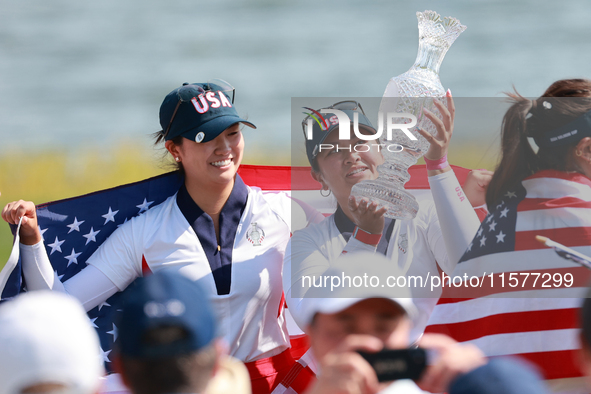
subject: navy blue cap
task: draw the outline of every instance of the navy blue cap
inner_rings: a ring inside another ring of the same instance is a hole
[[[321,126],[316,120],[312,119],[313,131],[312,139],[308,140],[306,136],[306,151],[310,164],[314,166],[314,161],[319,152],[320,146],[325,140],[331,132],[339,127],[338,116],[327,113],[322,115],[325,121],[326,122],[319,121],[324,124]],[[377,132],[367,117],[360,111],[344,109],[338,109],[347,115],[352,122],[354,118],[354,114],[358,113],[358,123],[361,128],[365,127],[369,128],[372,133],[376,133]],[[306,129],[304,129],[304,134],[306,135]],[[307,126],[303,124],[304,128]]]
[[[165,136],[166,141],[181,136],[199,143],[211,141],[233,124],[241,122],[252,128],[257,128],[254,124],[238,116],[237,112],[228,95],[218,85],[203,83],[186,83],[169,93],[165,98],[160,108],[160,123],[163,134],[168,130]]]
[[[206,293],[197,283],[175,272],[162,271],[140,279],[125,291],[119,305],[121,312],[116,323],[118,330],[118,338],[116,345],[122,355],[134,358],[152,358],[176,356],[195,352],[210,344],[216,336],[216,321]],[[178,327],[186,334],[178,338],[174,338],[168,342],[155,344],[146,340],[146,332],[158,327]]]
[[[591,111],[590,111],[563,126],[550,131],[541,136],[534,137],[534,140],[539,147],[552,147],[572,145],[586,137],[591,137]]]

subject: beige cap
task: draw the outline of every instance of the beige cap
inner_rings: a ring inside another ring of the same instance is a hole
[[[322,286],[312,285],[307,291],[302,301],[302,311],[305,324],[310,325],[316,313],[333,314],[338,313],[363,300],[371,298],[385,298],[399,305],[411,319],[418,313],[412,300],[410,287],[387,286],[387,277],[397,278],[404,275],[393,261],[378,253],[362,252],[352,252],[340,257],[335,261],[331,262],[332,266],[323,273]],[[389,282],[396,284],[395,279]],[[317,281],[312,283],[320,283],[317,277]]]
[[[59,393],[90,394],[97,392],[100,377],[105,373],[99,354],[99,342],[98,337],[81,305],[73,298],[63,294],[49,291],[36,291],[22,294],[0,305],[0,394],[17,394],[26,388],[43,383],[53,383],[65,386]]]

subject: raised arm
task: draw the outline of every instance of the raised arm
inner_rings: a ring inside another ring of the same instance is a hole
[[[2,212],[2,218],[10,224],[17,224],[22,216],[23,218],[19,232],[21,239],[20,250],[23,273],[29,291],[40,290],[50,290],[62,292],[75,297],[81,302],[87,311],[99,305],[119,290],[112,281],[107,278],[101,271],[92,266],[86,267],[73,277],[62,284],[50,263],[37,222],[36,208],[33,202],[20,200],[6,204]]]
[[[427,164],[430,188],[433,196],[438,217],[450,267],[443,267],[446,271],[453,268],[466,250],[478,229],[480,222],[470,202],[459,183],[447,161],[447,154],[454,128],[455,106],[449,89],[446,96],[447,106],[436,100],[433,101],[442,115],[441,120],[431,112],[426,110],[424,115],[433,122],[438,133],[434,136],[422,130],[419,131],[430,143],[430,147],[424,157]]]

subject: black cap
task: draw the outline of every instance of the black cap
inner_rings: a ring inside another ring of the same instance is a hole
[[[196,83],[190,84],[186,83],[169,93],[165,98],[160,108],[160,122],[166,141],[181,136],[199,143],[211,141],[234,123],[243,123],[252,128],[257,128],[254,124],[238,116],[237,112],[228,95],[216,85],[207,83]]]
[[[320,150],[320,146],[334,129],[338,129],[339,123],[337,115],[325,114],[320,114],[320,110],[314,111],[309,108],[305,108],[308,110],[313,111],[318,121],[309,117],[312,121],[312,139],[309,139],[306,130],[307,125],[303,124],[306,141],[306,151],[308,159],[311,165],[314,166],[314,162]],[[367,117],[361,112],[356,110],[342,109],[338,109],[347,115],[351,121],[354,119],[354,115],[357,114],[360,127],[370,128],[373,133],[377,132]]]

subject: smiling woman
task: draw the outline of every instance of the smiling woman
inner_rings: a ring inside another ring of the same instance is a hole
[[[13,224],[24,216],[20,232],[23,272],[29,290],[49,289],[68,293],[78,298],[88,311],[97,306],[141,276],[162,270],[177,271],[200,284],[207,290],[231,355],[245,362],[251,376],[253,393],[268,393],[284,378],[295,364],[290,352],[283,308],[281,272],[284,251],[291,232],[292,201],[286,193],[266,192],[246,186],[237,172],[243,156],[244,144],[240,123],[255,128],[253,124],[239,117],[233,103],[234,89],[226,82],[218,80],[210,83],[185,84],[167,95],[160,108],[160,123],[163,130],[156,135],[156,143],[163,143],[184,175],[184,182],[177,193],[159,205],[121,225],[87,261],[88,266],[62,284],[51,267],[37,223],[36,209],[32,202],[18,201],[7,204],[2,213],[3,219]],[[305,387],[312,375],[299,374],[301,386]],[[305,218],[306,212],[293,212]]]
[[[306,150],[312,169],[312,176],[322,185],[322,189],[333,193],[338,203],[336,212],[321,222],[294,233],[288,245],[285,258],[283,278],[287,304],[292,315],[302,330],[306,329],[301,309],[302,300],[307,289],[302,277],[319,275],[332,266],[339,266],[339,257],[350,252],[367,251],[387,256],[405,275],[418,277],[439,276],[440,270],[450,274],[478,228],[479,221],[469,201],[456,191],[461,189],[446,157],[454,123],[454,104],[449,92],[446,106],[434,99],[442,119],[425,110],[425,114],[437,127],[437,136],[420,132],[432,144],[425,156],[433,200],[422,200],[417,217],[412,220],[396,220],[385,218],[386,209],[365,198],[358,200],[350,196],[352,187],[361,181],[377,179],[378,174],[377,167],[384,162],[378,141],[366,140],[352,130],[349,138],[340,138],[340,126],[336,117],[332,117],[322,126],[304,120],[304,133],[308,124],[314,127],[312,137],[306,141]],[[412,288],[412,296],[419,312],[413,322],[412,341],[419,338],[440,295],[440,289],[435,290]],[[329,107],[343,112],[351,119],[358,118],[359,133],[374,135],[376,132],[357,101],[344,101]]]

